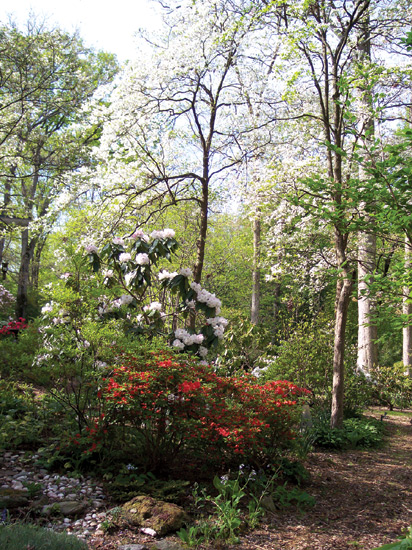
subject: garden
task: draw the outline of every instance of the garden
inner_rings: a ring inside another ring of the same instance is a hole
[[[152,0],[159,14],[156,32],[137,31],[136,50],[128,61],[89,46],[82,37],[29,14],[25,28],[11,19],[0,24],[0,549],[11,550],[163,550],[199,549],[286,550],[412,550],[412,141],[411,98],[412,4],[404,0],[379,1],[255,0]]]
[[[306,347],[322,349],[325,342],[310,340],[298,331],[280,346],[279,361],[256,363],[252,372],[235,364],[242,356],[242,334],[231,348],[223,343],[228,321],[221,314],[221,300],[192,280],[192,271],[186,267],[171,273],[162,266],[173,259],[178,246],[173,229],[146,234],[140,230],[126,239],[116,237],[98,246],[87,242],[71,259],[71,271],[64,273],[37,319],[3,322],[1,331],[0,438],[4,464],[0,500],[3,511],[0,535],[12,549],[24,544],[58,544],[65,548],[117,548],[131,543],[154,549],[157,542],[199,548],[259,547],[261,536],[266,542],[263,548],[276,548],[282,539],[285,548],[329,548],[329,542],[311,542],[307,529],[342,517],[347,530],[357,503],[368,494],[368,512],[386,517],[382,531],[362,517],[357,522],[355,546],[372,540],[378,543],[401,534],[409,511],[407,507],[410,436],[412,413],[401,412],[410,400],[411,382],[400,372],[375,373],[375,384],[356,373],[347,379],[346,415],[341,428],[330,427],[331,377],[322,378],[314,357],[308,364],[295,359]],[[13,296],[3,288],[3,309],[13,307]],[[375,486],[385,482],[385,513]],[[334,539],[334,548],[349,548],[346,535]],[[403,522],[393,512],[405,505]],[[50,543],[49,528],[60,538]],[[279,378],[279,372],[289,375],[291,381]],[[215,360],[219,349],[226,360]],[[395,498],[393,485],[403,494]],[[167,310],[167,304],[173,304],[172,315]],[[342,501],[332,505],[331,498]]]

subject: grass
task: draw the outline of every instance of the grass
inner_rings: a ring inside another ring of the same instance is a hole
[[[6,550],[23,550],[27,548],[38,550],[87,550],[86,543],[72,535],[68,535],[64,533],[56,533],[48,529],[29,524],[18,524],[17,523],[0,526],[0,548]]]

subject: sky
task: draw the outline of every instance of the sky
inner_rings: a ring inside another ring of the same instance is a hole
[[[20,24],[25,24],[31,11],[41,17],[45,16],[50,26],[58,26],[68,31],[79,30],[82,38],[87,46],[105,50],[116,54],[121,62],[134,57],[136,51],[134,33],[141,27],[152,29],[156,27],[156,14],[149,0],[15,0],[11,2],[6,1],[0,3],[0,23],[7,23],[9,14]]]

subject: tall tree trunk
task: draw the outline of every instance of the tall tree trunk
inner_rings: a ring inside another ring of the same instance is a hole
[[[16,318],[22,317],[26,319],[28,300],[29,281],[30,269],[30,265],[35,248],[36,240],[33,238],[29,244],[29,229],[27,228],[22,231],[21,248],[21,262],[19,272],[16,305]]]
[[[368,293],[368,280],[370,282],[376,267],[376,235],[369,233],[361,233],[359,236],[358,251],[358,344],[357,367],[359,371],[367,373],[371,371],[372,367],[377,364],[377,327],[372,317],[374,310],[374,302],[372,298]]]
[[[11,183],[10,179],[6,179],[5,184],[4,190],[3,207],[0,213],[3,217],[7,215],[7,210],[11,200]],[[0,267],[3,261],[3,256],[5,244],[5,237],[0,237]],[[12,170],[16,170],[13,167]]]
[[[260,309],[260,251],[261,229],[261,220],[260,213],[257,213],[253,221],[253,262],[252,285],[251,317],[251,323],[256,325],[259,323]]]
[[[358,346],[357,365],[358,371],[369,373],[378,360],[377,347],[377,327],[373,320],[374,302],[368,291],[368,281],[370,282],[376,267],[376,235],[371,232],[361,232],[358,239]],[[371,113],[372,99],[370,88],[365,84],[360,90],[360,102],[363,114],[363,118],[360,122],[361,137],[360,141],[364,156],[368,155],[368,143],[371,143],[374,130],[374,121]],[[361,35],[358,46],[359,59],[362,64],[369,63],[371,59],[370,26],[369,13],[362,22]],[[367,176],[361,165],[359,171],[360,186]],[[373,220],[364,213],[364,217],[368,220],[368,225],[373,227]]]
[[[30,279],[29,281],[30,285],[34,290],[38,290],[39,276],[40,267],[41,261],[41,257],[46,241],[46,237],[42,237],[44,238],[38,240],[33,256],[31,264],[30,275]]]
[[[353,278],[347,266],[346,250],[347,242],[347,235],[344,235],[335,227],[335,247],[338,264],[341,268],[341,272],[337,280],[336,286],[335,309],[334,348],[331,417],[330,424],[332,428],[337,428],[341,427],[343,423],[344,401],[344,358],[346,335],[347,316],[353,284]]]
[[[343,422],[344,400],[344,365],[345,335],[346,329],[348,308],[352,289],[352,281],[346,273],[343,280],[337,284],[337,291],[336,300],[337,308],[335,314],[334,347],[333,372],[332,404],[331,409],[331,428],[337,428],[341,427]]]
[[[403,304],[402,313],[408,317],[408,324],[403,327],[403,363],[405,367],[405,373],[410,376],[412,376],[412,326],[409,324],[412,319],[412,310],[411,289],[409,286],[405,286],[403,290]],[[405,272],[408,273],[411,269],[412,263],[410,243],[408,237],[405,237]]]

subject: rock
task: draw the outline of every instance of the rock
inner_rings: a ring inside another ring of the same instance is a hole
[[[60,502],[56,502],[50,505],[47,505],[42,508],[42,515],[50,515],[54,511],[63,515],[64,516],[73,516],[80,515],[85,509],[87,505],[83,502],[75,501],[64,501]]]
[[[127,544],[119,547],[118,550],[148,550],[148,547],[140,544]]]
[[[140,527],[145,529],[149,528],[155,531],[157,535],[162,536],[168,533],[174,532],[181,528],[184,522],[188,519],[183,509],[175,504],[169,503],[162,501],[157,501],[153,498],[148,496],[137,496],[122,506],[123,513],[122,516],[129,524]]]
[[[171,541],[169,541],[165,539],[166,540],[161,540],[156,542],[154,546],[155,546],[156,550],[183,550],[182,546],[180,546],[177,542]]]
[[[24,491],[12,488],[0,488],[0,509],[8,509],[17,508],[29,505],[28,493]]]

